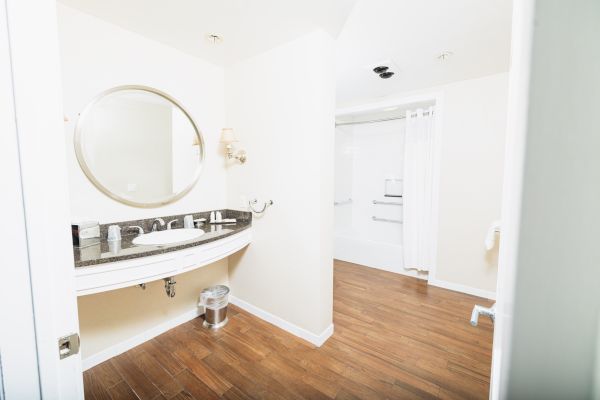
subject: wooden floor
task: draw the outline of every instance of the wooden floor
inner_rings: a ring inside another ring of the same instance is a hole
[[[425,281],[342,262],[336,261],[334,281],[334,315],[335,333],[321,348],[317,348],[235,307],[230,306],[230,323],[216,334],[203,330],[200,318],[179,326],[142,345],[86,371],[84,381],[86,399],[253,399],[419,399],[423,398],[482,399],[488,397],[492,336],[492,326],[487,318],[481,318],[479,328],[469,325],[470,312],[475,303],[489,305],[489,301],[426,285]]]

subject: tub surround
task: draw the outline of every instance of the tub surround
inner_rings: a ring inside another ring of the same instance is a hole
[[[101,242],[98,244],[82,248],[73,246],[75,268],[79,268],[157,255],[172,252],[213,242],[239,233],[251,227],[252,223],[252,213],[248,212],[226,209],[214,211],[221,211],[223,218],[235,218],[237,223],[219,224],[210,224],[206,222],[201,228],[205,234],[196,239],[164,246],[136,245],[132,243],[133,239],[139,235],[133,230],[127,230],[128,226],[141,226],[145,232],[150,232],[152,222],[155,218],[117,222],[100,225]],[[107,242],[107,233],[109,225],[119,225],[122,229],[122,238],[121,242]],[[159,216],[167,222],[177,218],[178,222],[173,228],[181,228],[183,224],[183,217],[188,214],[165,216]],[[211,211],[191,213],[195,219],[204,218],[208,221]]]

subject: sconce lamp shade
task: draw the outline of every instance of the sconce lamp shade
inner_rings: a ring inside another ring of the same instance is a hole
[[[230,144],[234,142],[237,142],[234,132],[232,128],[224,128],[221,131],[220,143]]]

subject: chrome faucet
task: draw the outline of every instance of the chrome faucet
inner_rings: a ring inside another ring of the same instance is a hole
[[[165,225],[165,223],[163,219],[161,218],[158,218],[154,219],[151,225],[151,231],[156,231],[160,230],[160,227],[164,227]]]
[[[134,229],[138,230],[138,235],[140,235],[144,234],[144,231],[142,227],[140,226],[129,226],[125,229],[129,230],[133,230]]]

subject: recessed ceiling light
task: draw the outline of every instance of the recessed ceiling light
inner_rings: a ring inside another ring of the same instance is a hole
[[[396,106],[393,106],[395,107],[389,107],[385,108],[384,107],[382,111],[394,111],[398,109],[400,107]]]
[[[210,43],[216,45],[222,43],[223,39],[222,36],[219,35],[214,33],[210,33],[206,35],[206,40]]]
[[[437,59],[441,61],[445,61],[449,59],[450,57],[454,55],[455,54],[451,51],[445,51],[441,53],[437,56]]]

